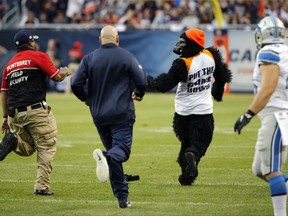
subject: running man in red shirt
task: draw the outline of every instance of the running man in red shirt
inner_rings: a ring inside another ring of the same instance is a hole
[[[2,76],[1,95],[3,118],[1,132],[6,134],[0,144],[0,162],[12,151],[21,156],[29,156],[37,151],[37,179],[34,188],[34,195],[53,195],[53,192],[49,189],[50,181],[50,175],[52,171],[52,161],[56,152],[57,132],[57,127],[55,119],[50,107],[46,102],[46,77],[58,82],[64,80],[65,77],[72,74],[67,67],[59,69],[55,67],[47,54],[37,50],[37,43],[34,41],[40,37],[34,35],[30,32],[25,30],[21,30],[14,35],[14,41],[17,48],[17,52],[8,63],[4,69]]]

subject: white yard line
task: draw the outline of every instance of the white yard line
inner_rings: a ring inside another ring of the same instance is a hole
[[[152,202],[147,201],[143,202],[132,201],[132,206],[133,204],[146,205],[158,205],[156,206],[163,205],[167,205],[169,206],[174,205],[172,206],[179,205],[184,205],[205,206],[231,206],[229,207],[238,206],[251,206],[255,207],[255,203],[248,204],[248,203],[243,204],[223,203],[216,203],[204,202],[206,203],[200,202],[164,202],[158,201]],[[42,203],[97,203],[115,203],[115,201],[105,200],[78,200],[80,199],[75,200],[71,200],[53,199],[45,199],[47,200],[41,199],[6,199],[8,198],[2,199],[0,197],[0,201],[5,201],[5,202],[9,201],[17,203],[17,202]],[[262,203],[258,201],[257,206],[264,206],[267,204],[260,204]]]
[[[202,182],[198,182],[197,185],[200,186],[229,186],[248,187],[266,187],[266,185],[257,183],[238,183],[234,182],[228,183],[212,183]],[[99,183],[98,180],[97,181],[95,176],[95,180],[87,181],[53,181],[54,184],[58,183],[73,184],[92,184]],[[7,179],[5,180],[0,180],[0,184],[1,182],[6,183],[32,183],[36,181],[32,180],[19,180]],[[152,182],[148,179],[146,180],[142,180],[140,181],[144,183],[142,184],[151,185],[160,185],[162,184]],[[169,182],[166,182],[165,185],[170,184],[179,183],[175,181],[171,182],[173,181]]]

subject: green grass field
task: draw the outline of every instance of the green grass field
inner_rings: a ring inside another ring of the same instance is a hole
[[[126,174],[140,174],[140,181],[130,182],[130,198],[133,206],[129,209],[118,209],[117,200],[113,195],[109,183],[100,183],[97,179],[95,173],[95,162],[91,154],[95,148],[103,148],[87,107],[72,95],[58,94],[47,94],[47,100],[50,105],[56,118],[59,132],[58,139],[58,150],[54,160],[54,169],[52,175],[51,189],[56,195],[49,197],[37,197],[33,195],[33,188],[36,175],[36,155],[29,157],[21,157],[12,152],[4,161],[0,162],[0,215],[7,216],[45,216],[123,215],[127,216],[146,215],[163,215],[228,216],[273,215],[273,212],[268,185],[254,176],[251,170],[254,148],[259,122],[258,118],[253,119],[243,130],[240,136],[233,131],[233,127],[236,120],[248,107],[252,99],[253,94],[232,94],[224,96],[223,102],[214,104],[215,131],[212,143],[206,154],[199,165],[199,175],[195,185],[188,187],[181,187],[177,180],[180,172],[176,159],[180,145],[172,130],[172,121],[174,110],[174,94],[157,94],[147,93],[142,102],[135,102],[137,117],[134,129],[134,138],[131,157],[124,165]]]

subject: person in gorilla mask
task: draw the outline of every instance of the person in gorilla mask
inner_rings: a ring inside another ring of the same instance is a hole
[[[179,40],[174,47],[173,52],[180,56],[173,61],[172,65],[167,73],[163,73],[154,78],[148,75],[148,86],[161,92],[166,92],[171,90],[178,84],[175,99],[175,110],[173,122],[173,128],[176,136],[181,143],[177,161],[181,169],[181,173],[178,179],[179,183],[183,186],[191,186],[195,181],[198,175],[198,165],[201,159],[205,154],[212,140],[214,128],[213,107],[213,98],[217,101],[222,101],[225,84],[231,82],[232,76],[231,72],[228,67],[224,62],[219,50],[213,47],[204,48],[205,40],[205,34],[201,29],[192,28],[181,34]]]

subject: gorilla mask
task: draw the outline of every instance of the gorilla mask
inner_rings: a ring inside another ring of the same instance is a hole
[[[179,40],[176,44],[173,49],[173,52],[178,55],[181,55],[185,46],[186,46],[186,42],[184,38],[180,38],[182,37],[180,36]]]
[[[173,52],[176,54],[181,56],[179,57],[189,57],[197,55],[198,53],[204,49],[204,48],[194,41],[188,38],[185,33],[182,33],[178,41],[175,46],[174,45]]]

